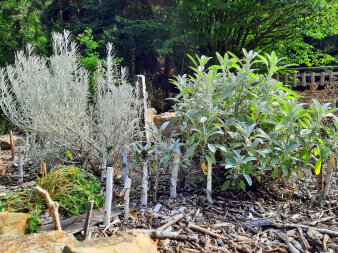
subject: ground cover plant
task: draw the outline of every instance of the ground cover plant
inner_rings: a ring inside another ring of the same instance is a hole
[[[60,206],[60,211],[67,216],[75,216],[84,213],[88,207],[89,200],[94,200],[94,208],[103,207],[104,199],[101,193],[100,182],[90,173],[86,171],[82,171],[78,168],[74,166],[70,166],[58,165],[50,172],[43,177],[37,179],[37,184],[48,192],[53,201],[57,201]],[[34,189],[25,189],[22,191],[13,192],[1,198],[0,205],[0,211],[21,212],[28,212],[31,216],[29,227],[29,232],[33,232],[40,229],[40,214],[46,209],[46,205],[44,201]]]
[[[338,109],[332,108],[329,103],[322,104],[315,99],[308,105],[299,101],[299,96],[294,92],[275,80],[273,76],[276,72],[285,67],[281,65],[283,59],[278,59],[275,53],[267,54],[263,56],[257,52],[243,50],[244,57],[241,59],[231,53],[227,53],[223,56],[217,54],[218,63],[214,65],[209,64],[212,59],[205,56],[194,58],[190,57],[194,64],[192,68],[194,75],[177,76],[172,82],[179,90],[179,94],[175,99],[175,109],[182,123],[181,130],[186,150],[183,158],[188,164],[194,156],[200,160],[201,168],[206,175],[212,173],[212,167],[222,168],[222,190],[231,189],[241,189],[245,191],[248,185],[252,186],[255,180],[259,181],[270,178],[283,177],[287,179],[295,172],[300,173],[300,167],[305,165],[317,174],[321,171],[322,165],[329,156],[336,157],[338,119],[333,113]],[[208,182],[208,191],[211,192],[211,180],[209,175]],[[266,69],[256,70],[258,64]],[[327,118],[334,119],[328,122]]]

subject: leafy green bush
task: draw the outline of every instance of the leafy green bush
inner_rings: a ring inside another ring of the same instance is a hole
[[[319,174],[321,164],[328,156],[334,146],[337,146],[337,133],[338,121],[332,112],[338,109],[331,109],[329,104],[322,105],[315,99],[310,106],[298,101],[298,95],[273,78],[274,73],[287,66],[280,66],[281,59],[277,59],[274,52],[264,57],[253,51],[248,52],[243,50],[244,59],[240,59],[231,53],[226,53],[223,57],[217,53],[219,64],[206,67],[211,58],[205,56],[194,58],[190,57],[194,64],[192,76],[185,75],[176,77],[172,82],[180,91],[179,95],[174,99],[176,103],[175,109],[182,123],[181,127],[186,149],[184,160],[189,163],[192,157],[200,157],[202,170],[206,173],[206,163],[222,167],[224,171],[223,191],[228,188],[246,190],[246,184],[251,186],[254,178],[258,180],[271,177],[283,176],[288,179],[292,173],[299,170],[300,166],[310,164]],[[335,124],[329,127],[326,122],[328,117],[333,117]],[[259,64],[267,67],[259,72],[254,68]]]
[[[95,208],[102,206],[104,202],[104,198],[100,193],[100,183],[92,174],[85,172],[84,174],[79,168],[72,166],[58,166],[44,177],[38,179],[38,184],[44,189],[48,191],[52,199],[60,204],[60,211],[71,216],[78,215],[86,212],[88,206],[89,200],[95,200]],[[33,189],[24,189],[23,191],[19,191],[9,194],[4,197],[0,198],[0,211],[21,212],[28,212],[31,216],[28,232],[33,232],[40,229],[39,225],[41,212],[47,208],[43,199]]]

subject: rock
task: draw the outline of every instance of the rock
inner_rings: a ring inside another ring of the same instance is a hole
[[[155,117],[157,113],[156,109],[152,108],[148,108],[147,111],[147,119],[149,122],[153,122],[154,115]]]
[[[8,234],[11,235],[24,235],[27,231],[30,215],[25,213],[17,213],[5,212],[1,212],[0,215],[0,235]]]
[[[8,235],[0,236],[0,252],[5,253],[16,253],[14,252],[23,253],[61,253],[65,245],[76,245],[77,241],[74,236],[63,231],[53,231],[49,232],[39,233],[27,235],[16,237],[18,236]]]
[[[124,252],[133,253],[157,253],[157,247],[148,235],[143,233],[138,233],[125,233],[120,236],[115,236],[103,238],[96,239],[89,241],[82,242],[74,246],[67,245],[62,252],[63,253],[116,253],[126,253]]]
[[[319,244],[321,244],[322,240],[324,236],[324,235],[317,231],[317,230],[310,228],[309,228],[307,232],[307,233],[309,237],[310,238]]]
[[[174,124],[173,122],[176,117],[176,112],[167,112],[159,115],[155,115],[153,118],[154,123],[158,129],[159,128],[160,128],[162,124],[168,121],[170,122],[169,124],[163,133],[164,136],[169,137],[171,136],[171,133],[175,132],[179,133],[179,124]]]
[[[10,138],[9,134],[1,136],[0,137],[0,150],[10,150],[11,148],[10,142]],[[20,146],[24,143],[24,142],[23,138],[19,137],[20,136],[13,135],[13,142],[15,147]]]

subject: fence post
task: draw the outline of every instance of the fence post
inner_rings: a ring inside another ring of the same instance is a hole
[[[321,72],[320,75],[320,85],[324,85],[325,77],[325,72]]]
[[[315,81],[314,72],[311,72],[310,74],[311,84],[315,83]]]
[[[289,75],[288,74],[284,74],[284,81],[283,79],[284,86],[287,86],[288,84],[288,77]]]
[[[291,74],[293,75],[293,87],[296,87],[297,85],[297,74],[295,73]]]
[[[302,72],[304,73],[301,73],[302,82],[302,86],[306,86],[306,73]]]

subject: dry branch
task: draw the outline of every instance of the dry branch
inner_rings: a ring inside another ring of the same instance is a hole
[[[306,225],[300,224],[296,224],[288,223],[284,224],[278,223],[276,223],[272,225],[277,228],[301,228],[307,230],[311,228],[321,233],[326,234],[333,236],[338,237],[338,232],[336,231],[331,230],[327,229],[323,229],[312,227]]]
[[[43,198],[45,201],[47,205],[49,210],[49,214],[50,214],[53,220],[54,225],[56,230],[61,231],[62,231],[61,225],[60,224],[60,220],[58,211],[59,205],[56,201],[52,201],[47,191],[38,186],[36,186],[35,189]]]
[[[184,214],[179,214],[174,217],[168,222],[162,226],[157,229],[157,231],[162,231],[166,229],[172,225],[176,223],[180,220],[184,218]]]
[[[187,235],[180,232],[171,232],[152,230],[145,230],[139,229],[141,230],[136,229],[131,231],[134,232],[140,232],[148,234],[151,238],[166,239],[166,238],[171,239],[179,240],[198,241],[198,238],[195,236]]]
[[[230,238],[224,236],[213,232],[203,228],[194,224],[189,223],[188,226],[188,228],[193,230],[201,232],[220,239],[228,242],[234,247],[238,249],[242,248],[236,243],[231,240],[230,239]]]

